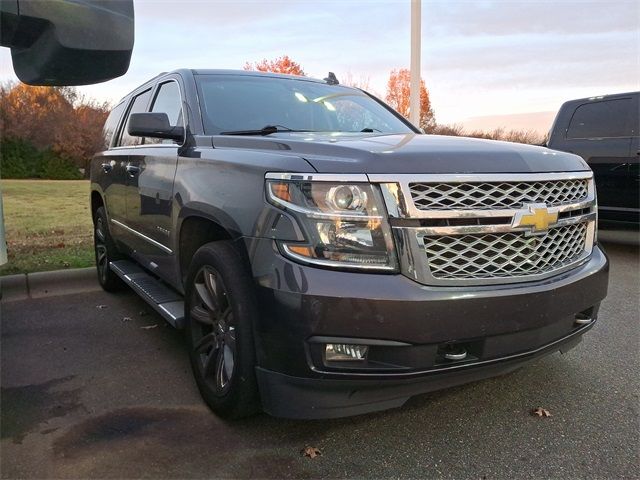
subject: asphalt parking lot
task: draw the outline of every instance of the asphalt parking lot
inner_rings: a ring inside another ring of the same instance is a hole
[[[505,376],[414,398],[401,409],[332,421],[289,421],[262,415],[228,424],[211,414],[200,399],[193,380],[180,334],[169,327],[132,293],[112,295],[101,292],[8,302],[1,304],[1,478],[131,478],[144,477],[167,478],[221,477],[244,478],[388,477],[399,478],[640,478],[640,364],[639,259],[637,246],[607,245],[612,264],[609,295],[602,307],[599,322],[568,355],[554,354]],[[299,456],[304,446],[318,447],[323,455],[313,459]],[[530,410],[541,405],[553,415],[547,418],[531,417]]]

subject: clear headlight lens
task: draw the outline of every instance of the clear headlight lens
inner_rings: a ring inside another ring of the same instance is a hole
[[[328,266],[395,270],[397,265],[390,228],[387,222],[381,195],[375,187],[366,183],[340,183],[324,181],[292,180],[267,180],[267,195],[269,202],[294,214],[305,232],[308,243],[281,243],[280,246],[284,254],[294,259]]]

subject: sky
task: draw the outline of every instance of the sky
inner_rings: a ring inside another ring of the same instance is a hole
[[[640,90],[640,0],[575,1],[517,0],[505,1],[423,0],[421,74],[426,83],[438,123],[459,123],[469,128],[531,128],[545,133],[561,104],[569,99]],[[97,85],[79,88],[82,92],[99,100],[114,102],[157,73],[178,68],[218,68],[241,69],[245,63],[287,55],[300,64],[308,75],[323,78],[331,70],[340,78],[349,74],[355,79],[368,79],[370,90],[384,97],[390,70],[397,68],[408,68],[410,60],[410,0],[329,0],[251,1],[135,0],[136,40],[129,72],[120,78]],[[8,49],[2,48],[0,52],[0,81],[15,80]]]

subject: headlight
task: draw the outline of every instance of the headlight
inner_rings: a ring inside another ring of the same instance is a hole
[[[278,243],[283,254],[298,261],[341,268],[396,270],[397,264],[390,227],[387,221],[381,195],[377,188],[368,183],[347,183],[332,181],[318,180],[323,175],[313,175],[311,179],[304,179],[301,174],[297,180],[294,175],[278,174],[276,179],[267,177],[266,188],[268,201],[274,205],[289,212],[295,216],[304,231],[307,243]]]

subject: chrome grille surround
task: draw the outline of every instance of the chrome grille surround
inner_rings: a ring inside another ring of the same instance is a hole
[[[583,263],[591,255],[596,229],[596,199],[592,171],[579,172],[532,174],[422,175],[369,175],[370,181],[380,184],[392,224],[402,271],[406,275],[423,284],[450,286],[502,284],[538,280],[562,273]],[[416,204],[414,190],[416,185],[448,185],[447,191],[465,191],[465,198],[469,198],[467,185],[490,185],[482,191],[493,191],[497,188],[508,195],[490,196],[493,200],[487,201],[486,197],[479,202],[452,202],[435,199],[429,201],[437,207],[425,209],[420,203]],[[558,220],[543,232],[533,232],[531,227],[514,227],[516,215],[532,204],[546,203],[548,213],[558,213]]]

